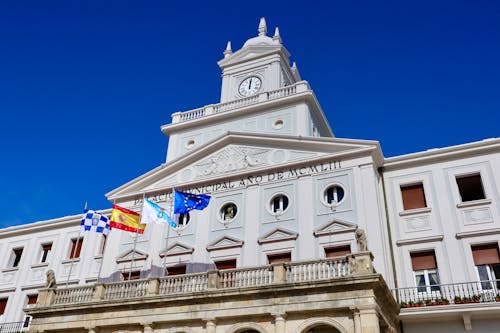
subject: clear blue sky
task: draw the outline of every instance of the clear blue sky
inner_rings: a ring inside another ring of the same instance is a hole
[[[485,139],[499,136],[500,102],[500,2],[496,1],[323,1],[287,2],[269,1],[33,1],[4,0],[0,2],[0,137],[1,169],[0,228],[80,213],[86,201],[93,210],[111,207],[104,194],[164,162],[168,139],[160,132],[160,126],[170,122],[171,113],[218,102],[220,91],[220,71],[217,65],[228,40],[232,40],[233,50],[239,49],[246,39],[256,36],[259,18],[265,15],[270,35],[278,25],[283,41],[297,63],[303,79],[309,80],[337,137],[378,140],[386,157]]]

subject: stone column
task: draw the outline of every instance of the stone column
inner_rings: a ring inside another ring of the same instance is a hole
[[[216,333],[216,322],[215,318],[208,318],[206,319],[203,320],[206,322],[206,333]]]
[[[272,313],[275,319],[275,333],[286,333],[286,322],[285,317],[286,319],[286,314],[284,313]]]
[[[143,325],[143,333],[153,333],[153,324],[151,323],[145,323],[141,324]]]
[[[98,331],[98,328],[94,327],[88,327],[84,328],[86,329],[88,333],[98,333],[99,329]]]
[[[380,333],[380,328],[378,315],[377,310],[373,309],[361,310],[359,313],[361,325],[361,333]]]

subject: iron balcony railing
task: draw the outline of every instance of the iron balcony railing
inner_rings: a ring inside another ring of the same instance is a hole
[[[394,289],[393,292],[396,299],[400,304],[402,308],[440,305],[495,302],[500,302],[500,280],[489,280],[483,281],[458,283],[411,287]]]

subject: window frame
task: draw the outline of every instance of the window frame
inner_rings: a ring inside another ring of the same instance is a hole
[[[81,256],[81,254],[84,237],[76,237],[70,239],[70,243],[68,257],[69,260],[79,260]],[[75,250],[76,247],[76,252]]]
[[[268,204],[268,209],[271,214],[277,216],[282,215],[289,209],[290,205],[290,200],[288,196],[284,193],[280,192],[272,196]],[[279,199],[277,200],[279,200],[279,204],[278,202],[279,207],[276,209],[275,200]],[[285,205],[285,200],[286,202],[286,208]]]
[[[483,200],[487,200],[487,194],[485,190],[482,174],[478,171],[479,172],[467,173],[468,174],[455,175],[455,181],[457,188],[458,193],[458,197],[461,203],[466,203]],[[475,189],[474,192],[479,192],[474,194],[481,192],[478,198],[467,198],[464,201],[464,197],[468,197],[468,196],[472,195],[465,190],[471,187],[471,184],[464,184],[459,180],[467,179],[471,179],[477,177],[479,183],[474,185],[481,187]]]
[[[400,187],[401,199],[403,211],[408,211],[428,208],[427,195],[426,197],[424,182],[420,181],[421,182],[416,182],[405,184],[400,184],[399,189]],[[418,203],[423,202],[423,206],[415,207],[406,207],[411,205],[415,202],[414,198],[410,198],[409,191],[414,191],[416,188],[421,189],[421,198],[419,197]]]
[[[229,202],[225,202],[221,205],[217,215],[218,221],[225,225],[235,221],[239,213],[239,209],[235,202],[233,201],[227,201]],[[229,208],[229,206],[233,206],[234,215],[230,218],[225,219],[227,218],[225,217],[226,211],[226,207]]]
[[[436,254],[434,248],[429,250],[424,250],[420,251],[410,252],[410,256],[412,268],[412,271],[415,287],[418,293],[440,293],[441,284],[439,272],[439,267],[437,263],[437,259]],[[420,256],[424,256],[427,254],[428,256],[432,255],[435,267],[424,267],[415,269],[416,258]],[[436,283],[431,284],[431,278],[432,274],[435,274]],[[419,284],[420,279],[416,278],[422,276],[424,280],[424,285]]]
[[[12,248],[10,260],[9,258],[9,268],[19,268],[21,263],[24,251],[24,247],[20,246],[22,247],[18,247]],[[18,251],[20,250],[20,252],[18,255]]]
[[[321,193],[321,200],[323,204],[329,207],[333,210],[338,206],[343,203],[346,198],[347,194],[347,192],[345,188],[342,184],[338,183],[331,183],[324,187],[322,192]],[[332,201],[328,202],[329,198],[328,192],[331,187],[333,192],[332,195]],[[334,188],[340,188],[342,191],[342,195],[340,199],[338,199],[339,194],[338,191],[334,191]],[[334,201],[335,197],[337,197],[337,201]]]
[[[39,263],[43,264],[48,263],[50,262],[53,244],[53,242],[48,242],[46,243],[42,243],[40,244],[41,250],[39,258]],[[47,250],[46,251],[46,247],[51,247]]]

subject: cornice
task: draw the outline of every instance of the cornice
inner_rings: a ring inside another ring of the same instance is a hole
[[[36,222],[22,225],[9,227],[1,230],[0,239],[22,235],[29,233],[38,232],[48,231],[62,228],[67,227],[73,227],[79,225],[79,224],[83,215],[79,214],[78,215],[74,215],[53,219]],[[110,214],[111,209],[104,210],[98,210],[104,214]]]
[[[309,89],[305,91],[277,99],[273,99],[237,108],[234,109],[205,116],[191,120],[178,123],[173,123],[162,125],[161,130],[165,135],[169,136],[173,133],[186,129],[192,129],[198,127],[204,127],[212,123],[231,118],[237,118],[261,112],[268,111],[272,108],[274,108],[300,102],[308,103],[311,107],[313,113],[319,117],[320,123],[323,127],[322,130],[326,131],[329,135],[333,136],[333,132],[328,124],[326,117],[313,91]],[[184,112],[189,112],[189,110]]]
[[[257,145],[273,147],[285,147],[289,148],[330,152],[333,144],[345,145],[347,150],[333,153],[307,161],[302,160],[291,163],[263,167],[245,171],[238,170],[231,173],[220,174],[212,178],[186,182],[176,184],[176,187],[182,188],[187,186],[191,187],[198,186],[223,179],[227,180],[233,177],[278,170],[284,167],[294,167],[313,162],[318,163],[330,160],[334,158],[354,158],[362,156],[369,156],[373,158],[375,167],[379,166],[383,159],[379,144],[375,141],[346,139],[292,136],[233,132],[228,132],[223,135],[209,142],[190,154],[181,156],[167,164],[163,164],[156,168],[107,193],[106,197],[110,200],[133,198],[145,194],[152,194],[156,191],[145,192],[134,188],[145,187],[169,174],[173,173],[210,154],[228,145],[238,143],[245,143],[245,145]]]
[[[442,148],[432,149],[426,151],[386,158],[384,161],[384,170],[388,171],[431,163],[456,159],[482,154],[487,153],[500,153],[500,138],[491,138],[469,143]]]
[[[398,246],[414,244],[441,241],[444,239],[444,235],[439,235],[435,236],[417,238],[413,238],[409,239],[399,240],[396,243]]]

